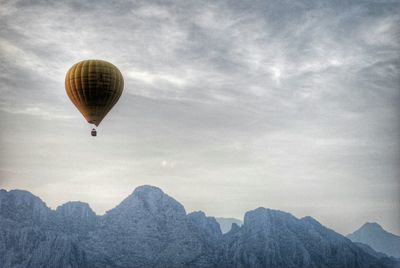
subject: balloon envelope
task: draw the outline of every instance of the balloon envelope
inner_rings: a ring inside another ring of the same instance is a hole
[[[123,78],[121,72],[112,64],[106,61],[100,60],[84,60],[73,65],[66,74],[65,82],[65,86],[67,94],[73,103],[78,109],[89,123],[94,124],[98,126],[103,119],[119,99],[122,93],[124,84]]]

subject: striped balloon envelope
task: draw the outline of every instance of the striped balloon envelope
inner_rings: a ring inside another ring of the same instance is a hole
[[[65,86],[67,94],[71,100],[87,121],[89,123],[98,126],[119,99],[122,93],[124,85],[124,81],[121,73],[116,66],[106,61],[100,60],[84,60],[73,65],[66,74],[65,82]]]

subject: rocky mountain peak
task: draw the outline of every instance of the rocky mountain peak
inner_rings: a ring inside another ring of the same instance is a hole
[[[153,195],[164,195],[165,193],[159,188],[155,186],[149,185],[141,185],[143,186],[138,186],[138,187],[134,189],[133,194],[132,192],[131,196],[137,194]]]
[[[241,220],[234,218],[217,217],[214,219],[216,219],[220,226],[221,231],[225,234],[226,233],[230,231],[233,223],[238,224],[236,225],[240,226],[244,223]]]
[[[374,222],[370,223],[372,222],[368,222],[364,224],[360,229],[361,230],[378,231],[385,231],[378,223]]]
[[[58,207],[57,206],[56,212],[60,215],[64,217],[69,217],[83,219],[91,218],[96,217],[96,215],[94,211],[90,208],[89,204],[83,202],[77,201],[72,201],[64,204]]]
[[[0,215],[6,218],[14,220],[18,220],[20,222],[30,221],[37,222],[41,222],[46,220],[50,211],[51,211],[41,199],[35,196],[31,193],[27,191],[19,190],[14,190],[8,191],[2,190],[0,193]]]
[[[83,234],[88,232],[93,229],[98,219],[96,215],[87,203],[82,202],[78,201],[74,201],[72,202],[68,202],[58,207],[57,208],[55,213],[59,221],[63,227],[60,229],[64,232],[71,234]]]
[[[235,233],[240,230],[240,226],[236,223],[232,223],[231,228],[229,232],[231,234]]]
[[[189,221],[205,234],[209,235],[210,236],[218,237],[222,235],[220,228],[218,223],[214,217],[207,217],[204,212],[200,211],[196,211],[191,213],[187,215]]]
[[[186,213],[184,207],[174,199],[166,194],[160,189],[156,187],[148,185],[144,185],[136,188],[131,195],[130,195],[114,208],[106,213],[106,218],[111,216],[116,219],[118,216],[125,218],[134,218],[136,219],[145,217],[150,218],[161,218],[165,217],[170,218],[182,218],[186,216]]]
[[[250,211],[245,214],[244,221],[244,226],[253,228],[260,227],[269,229],[273,227],[277,227],[281,228],[286,225],[297,219],[290,214],[282,211],[265,208],[260,207],[254,210]]]
[[[400,258],[400,236],[395,235],[385,230],[377,223],[373,222],[374,223],[367,222],[357,230],[346,236],[354,242],[359,242],[367,245],[379,252],[381,252],[393,257]]]

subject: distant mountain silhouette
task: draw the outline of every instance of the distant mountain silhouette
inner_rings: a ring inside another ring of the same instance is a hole
[[[221,230],[223,234],[224,234],[230,231],[232,227],[232,224],[236,224],[239,226],[240,226],[244,223],[242,221],[238,219],[233,218],[216,217],[215,220],[219,223],[220,227]]]
[[[0,190],[0,268],[16,267],[20,268],[51,267],[92,267],[213,267],[226,268],[230,267],[315,268],[319,267],[356,268],[380,268],[399,267],[396,261],[379,254],[370,249],[366,251],[341,235],[326,228],[310,217],[298,219],[288,213],[262,208],[247,212],[242,226],[235,225],[226,235],[222,233],[216,220],[200,211],[187,214],[183,206],[158,188],[151,186],[141,186],[117,206],[102,216],[97,216],[85,202],[69,202],[52,211],[37,197],[26,191],[14,190],[10,191]]]
[[[384,230],[379,224],[375,223],[366,223],[357,230],[351,234],[347,235],[348,238],[355,242],[359,242],[365,244],[369,246],[376,251],[384,253],[389,256],[400,258],[400,236],[395,235]]]

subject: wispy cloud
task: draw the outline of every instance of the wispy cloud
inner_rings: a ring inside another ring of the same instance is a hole
[[[62,111],[54,112],[56,111],[51,111],[51,108],[35,107],[27,107],[22,109],[10,108],[0,108],[3,111],[7,113],[19,114],[23,115],[34,116],[38,116],[45,120],[62,119],[75,119],[79,117],[77,116],[62,114]]]

